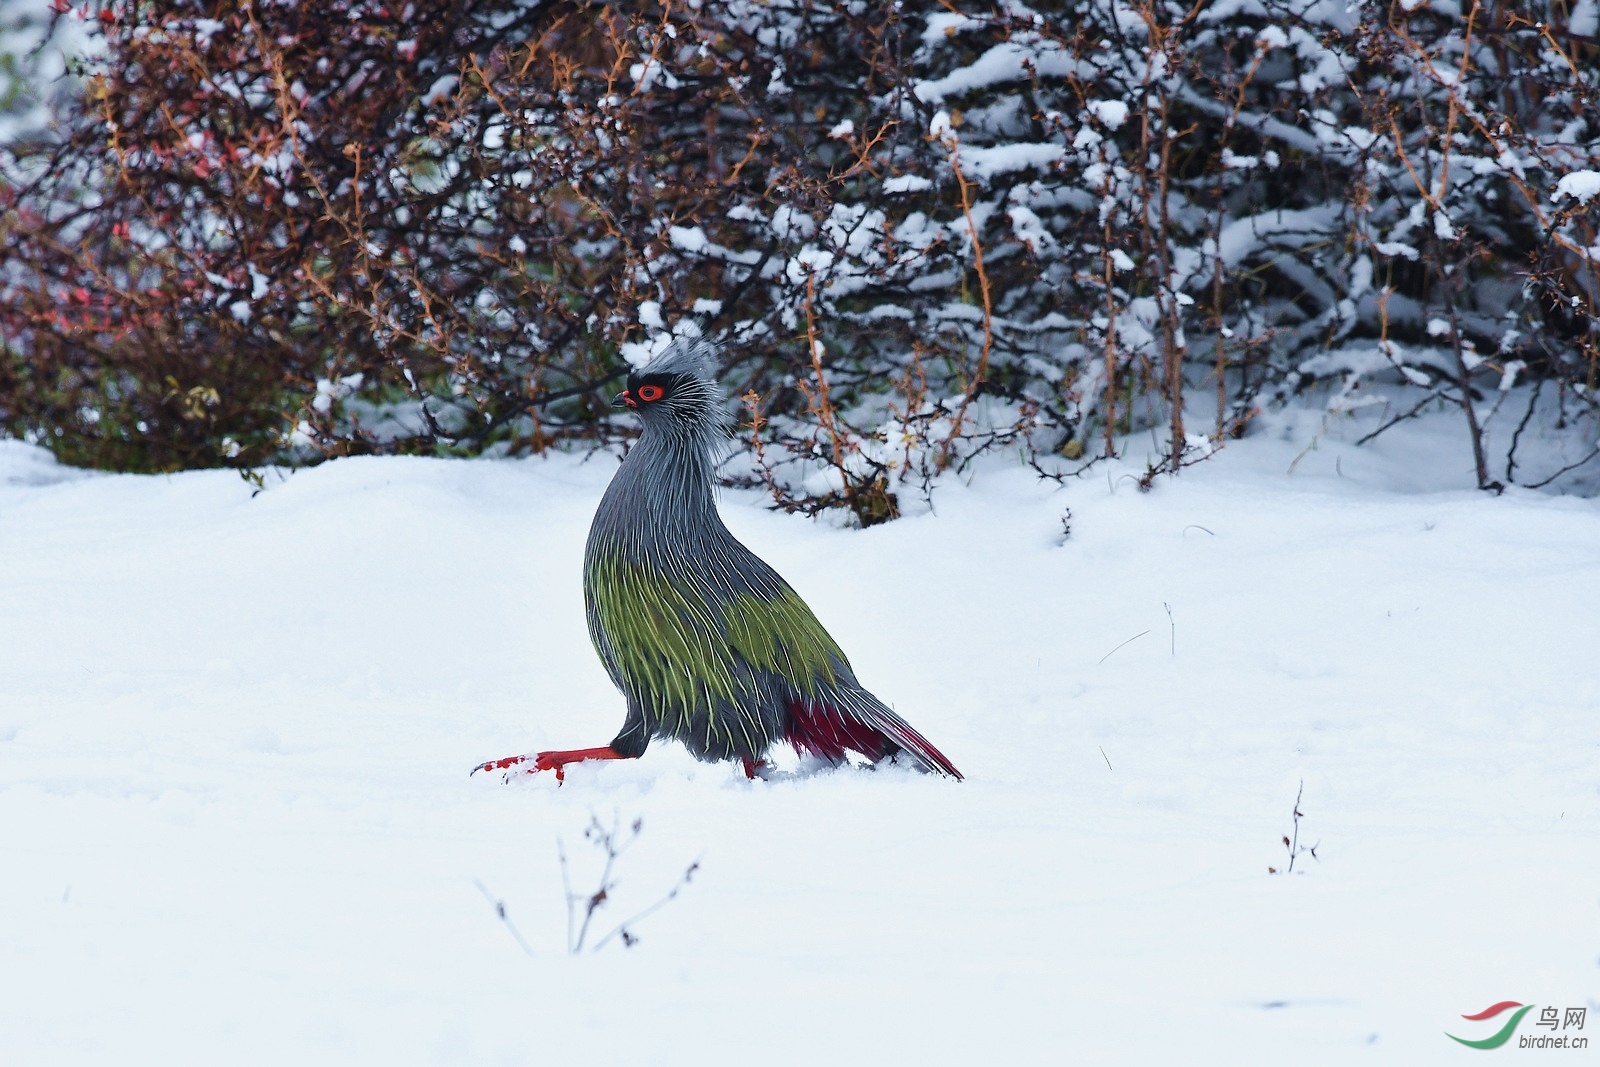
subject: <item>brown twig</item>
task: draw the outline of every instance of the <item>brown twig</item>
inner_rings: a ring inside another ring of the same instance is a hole
[[[963,213],[972,244],[976,272],[978,276],[983,310],[983,341],[977,366],[970,376],[960,404],[953,417],[951,427],[939,451],[937,465],[941,469],[949,465],[952,448],[962,432],[969,406],[984,382],[989,364],[993,340],[993,317],[990,284],[984,261],[983,245],[972,211],[971,186],[960,167],[958,141],[952,132],[944,142],[949,155],[950,164],[958,185]]]

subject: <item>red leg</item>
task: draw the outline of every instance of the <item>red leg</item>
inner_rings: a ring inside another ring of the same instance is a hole
[[[506,770],[530,762],[534,765],[523,773],[535,773],[547,770],[555,770],[557,781],[564,781],[564,765],[585,760],[606,760],[632,758],[622,755],[608,746],[573,750],[548,751],[532,754],[507,757],[478,765],[472,772]]]
[[[758,776],[758,771],[765,768],[767,765],[765,760],[740,756],[742,766],[747,779],[755,780]]]

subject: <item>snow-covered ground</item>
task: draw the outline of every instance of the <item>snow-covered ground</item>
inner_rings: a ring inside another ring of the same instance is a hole
[[[785,770],[764,783],[660,745],[639,760],[508,783],[466,771],[491,756],[609,741],[623,709],[587,643],[578,584],[582,541],[612,461],[345,460],[252,486],[224,471],[155,478],[69,472],[23,444],[0,441],[0,1064],[89,1064],[1350,1063],[1467,1063],[1480,1054],[1444,1036],[1485,1037],[1500,1025],[1461,1019],[1501,1000],[1590,1009],[1585,1034],[1600,1048],[1600,508],[1594,500],[1467,491],[1456,439],[1422,465],[1386,438],[1359,450],[1327,437],[1289,474],[1307,438],[1263,433],[1141,495],[1124,467],[1103,467],[1061,489],[998,463],[935,496],[936,512],[861,532],[768,512],[758,494],[724,494],[728,524],[797,586],[853,658],[858,673],[969,775],[961,784],[896,769]],[[595,921],[602,934],[657,900],[700,860],[679,897],[631,927],[639,943],[571,957],[556,840],[564,841],[575,890],[595,888],[599,855],[582,833],[591,816],[643,824]],[[1301,782],[1300,856],[1283,872]]]

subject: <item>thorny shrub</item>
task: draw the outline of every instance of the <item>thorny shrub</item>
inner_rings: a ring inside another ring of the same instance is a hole
[[[747,463],[729,471],[794,510],[846,506],[865,524],[895,516],[899,497],[987,449],[1010,448],[1055,476],[1112,453],[1125,433],[1151,429],[1167,442],[1146,479],[1194,461],[1246,430],[1259,406],[1322,388],[1332,414],[1385,404],[1378,432],[1431,402],[1455,405],[1467,420],[1479,485],[1517,480],[1515,432],[1492,458],[1489,422],[1515,391],[1522,418],[1594,425],[1600,286],[1600,72],[1596,3],[1068,0],[1046,5],[699,0],[636,4],[460,0],[129,4],[67,9],[96,33],[78,110],[60,117],[57,136],[0,150],[0,424],[77,462],[136,469],[294,462],[353,452],[513,452],[572,442],[608,444],[631,430],[607,405],[625,360],[676,331],[721,339],[730,391],[745,398]]]

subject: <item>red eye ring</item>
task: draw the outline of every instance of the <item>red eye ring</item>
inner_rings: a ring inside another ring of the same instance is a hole
[[[659,400],[665,395],[665,391],[661,386],[653,384],[648,384],[639,387],[637,391],[637,395],[640,400],[646,402],[654,402]]]

